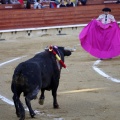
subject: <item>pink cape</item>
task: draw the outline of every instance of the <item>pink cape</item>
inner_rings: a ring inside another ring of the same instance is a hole
[[[88,52],[92,55],[98,58],[105,59],[107,59],[115,57],[119,55],[120,53],[120,30],[118,24],[115,22],[108,24],[103,24],[100,22],[96,20],[92,20],[82,31],[79,35],[80,42],[82,47]]]

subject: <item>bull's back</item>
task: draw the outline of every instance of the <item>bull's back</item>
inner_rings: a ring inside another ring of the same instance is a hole
[[[26,61],[19,64],[16,68],[13,75],[13,80],[12,84],[16,84],[14,85],[17,86],[23,91],[24,91],[24,88],[28,89],[29,91],[33,89],[37,86],[39,86],[39,88],[44,87],[42,88],[46,88],[50,86],[52,77],[53,76],[55,71],[54,68],[56,67],[55,63],[53,66],[53,62],[54,63],[50,56],[48,52],[43,52],[41,53],[40,53],[36,55],[32,58]]]

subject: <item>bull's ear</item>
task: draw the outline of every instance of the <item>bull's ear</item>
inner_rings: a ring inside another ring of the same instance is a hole
[[[64,51],[64,47],[58,47],[59,50]]]

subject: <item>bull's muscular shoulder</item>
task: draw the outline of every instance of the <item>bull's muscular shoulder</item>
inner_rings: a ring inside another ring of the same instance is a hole
[[[55,56],[54,56],[48,51],[44,51],[42,52],[41,52],[37,54],[32,58],[26,61],[21,63],[19,66],[21,67],[22,65],[22,67],[25,66],[29,68],[30,66],[34,67],[32,66],[36,67],[35,66],[42,68],[40,69],[46,69],[46,70],[50,69],[54,69],[57,68],[57,64],[56,61]]]
[[[41,52],[35,55],[33,58],[37,58],[42,59],[49,58],[50,57],[50,53],[48,51],[45,51]]]
[[[48,70],[50,68],[51,69],[52,68],[56,70],[58,70],[58,66],[56,60],[56,58],[54,54],[46,50],[43,52],[39,53],[33,57],[33,60],[38,62],[39,64],[40,62],[40,66],[43,65],[41,66],[45,68],[46,66]]]
[[[42,66],[46,64],[51,64],[51,58],[52,60],[51,55],[49,52],[45,51],[44,51],[42,52],[41,52],[37,54],[32,58],[26,61],[25,62],[25,63],[36,64],[37,65],[38,63],[41,67]]]
[[[33,57],[26,61],[24,62],[32,62],[33,61],[34,62],[38,60],[40,61],[44,61],[45,59],[49,59],[50,57],[49,53],[45,51],[43,52],[41,52],[37,54]]]

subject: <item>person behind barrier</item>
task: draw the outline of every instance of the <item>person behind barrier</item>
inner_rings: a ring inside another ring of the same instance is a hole
[[[66,3],[66,7],[75,7],[75,5],[72,1],[71,3],[71,0],[66,0],[67,4]]]
[[[10,0],[1,0],[1,4],[10,4]]]
[[[24,4],[24,1],[23,0],[19,0],[20,4]]]
[[[86,5],[87,1],[88,0],[76,0],[76,4],[77,6]]]
[[[56,8],[66,7],[65,2],[64,0],[60,0],[60,4],[56,6],[58,7]]]
[[[86,5],[87,1],[88,0],[80,0],[80,1],[82,5]]]
[[[32,8],[31,7],[31,4],[33,4],[37,1],[35,0],[27,0],[26,7],[28,9]]]
[[[45,8],[42,3],[43,3],[43,0],[37,0],[34,4],[34,9],[40,9]]]
[[[57,8],[57,4],[58,5],[61,3],[57,0],[50,0],[50,8]]]
[[[24,4],[23,0],[1,0],[1,4]]]
[[[19,4],[21,3],[17,0],[10,0],[10,4]]]
[[[117,0],[116,4],[120,4],[120,0]]]

